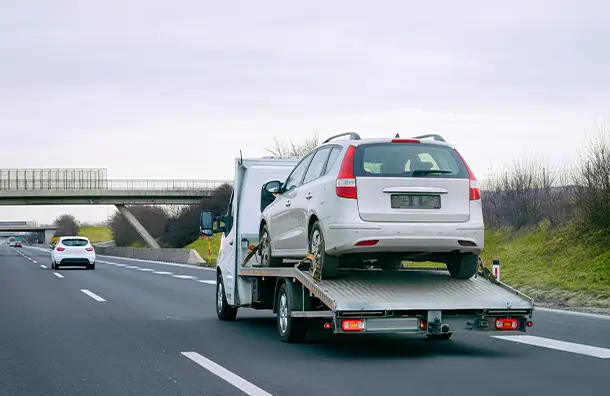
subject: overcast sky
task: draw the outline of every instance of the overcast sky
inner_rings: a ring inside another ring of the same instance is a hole
[[[168,178],[233,179],[233,161],[241,148],[245,156],[262,156],[274,136],[295,139],[318,132],[321,137],[345,131],[357,131],[366,137],[439,133],[456,144],[479,177],[518,158],[540,158],[552,166],[565,166],[585,144],[585,138],[607,121],[610,110],[610,2],[604,1],[379,1],[332,0],[320,1],[192,1],[110,0],[100,1],[60,0],[20,1],[0,0],[0,168],[107,167],[109,178]],[[46,223],[67,210],[82,220],[103,220],[113,209],[104,207],[0,207],[1,220],[35,220]]]

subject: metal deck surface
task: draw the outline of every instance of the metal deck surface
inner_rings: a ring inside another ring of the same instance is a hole
[[[501,284],[495,284],[481,276],[464,280],[452,278],[447,271],[414,270],[398,271],[340,271],[340,278],[329,280],[315,281],[308,272],[292,268],[240,268],[240,275],[245,276],[253,275],[260,276],[296,277],[326,303],[334,309],[341,311],[366,310],[443,310],[466,309],[533,309],[533,301],[513,291]]]

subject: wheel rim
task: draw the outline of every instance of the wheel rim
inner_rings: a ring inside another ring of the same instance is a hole
[[[218,287],[217,298],[217,309],[220,313],[222,311],[223,303],[223,286],[221,281],[219,280],[217,283]]]
[[[282,294],[280,298],[279,317],[280,330],[282,334],[285,334],[287,330],[288,324],[288,315],[287,298],[286,294]]]
[[[270,261],[270,255],[271,257],[269,238],[268,233],[265,231],[262,236],[262,238],[264,238],[262,250],[262,254],[261,261],[263,266],[268,266]]]
[[[316,229],[312,234],[311,241],[311,252],[319,263],[321,258],[321,244],[322,244],[320,231]]]

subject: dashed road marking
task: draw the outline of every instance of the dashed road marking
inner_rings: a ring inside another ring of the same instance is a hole
[[[172,272],[162,271],[155,271],[152,273],[163,275],[173,275],[173,273]]]
[[[95,300],[99,302],[106,302],[106,300],[96,294],[92,292],[87,289],[81,289],[81,293],[82,292]]]
[[[216,285],[216,281],[214,280],[197,280],[197,282],[213,285]]]
[[[52,273],[57,277],[60,278],[64,278],[64,276],[56,272]]]
[[[492,336],[493,338],[541,347],[556,350],[606,359],[610,358],[610,349],[575,343],[562,341],[541,337],[526,335],[518,335],[514,336]]]
[[[139,271],[147,272],[151,272],[155,271],[153,269],[145,268],[138,268]]]
[[[250,396],[273,396],[267,392],[230,371],[208,359],[196,352],[182,352],[182,355],[186,357],[230,384],[239,389],[246,394]]]
[[[195,276],[185,275],[172,275],[173,277],[181,279],[196,279],[196,277]]]
[[[45,268],[46,270],[47,266],[45,265],[40,265],[41,268]]]

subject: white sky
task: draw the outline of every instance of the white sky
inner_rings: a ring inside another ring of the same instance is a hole
[[[343,131],[357,131],[366,137],[439,133],[458,147],[479,177],[518,158],[539,158],[556,167],[570,162],[610,112],[610,2],[602,1],[431,1],[234,1],[223,4],[217,1],[78,0],[0,1],[0,168],[107,167],[109,178],[169,178],[232,179],[234,158],[241,148],[245,156],[262,156],[274,136],[297,139],[318,132],[321,138]],[[45,224],[66,211],[86,221],[104,220],[113,209],[104,207],[0,207],[0,220],[37,220]]]

